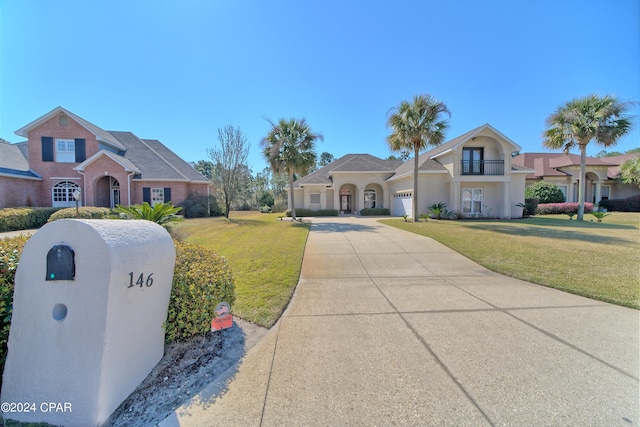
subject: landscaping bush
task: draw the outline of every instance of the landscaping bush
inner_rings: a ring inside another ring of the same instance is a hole
[[[577,214],[578,209],[578,205],[577,201],[572,203],[560,203],[540,204],[538,205],[537,214],[541,215],[552,214],[564,214],[568,215],[573,214]],[[593,211],[593,203],[585,203],[584,210],[585,214]]]
[[[23,235],[17,237],[5,239],[0,239],[0,379],[3,371],[7,355],[7,343],[12,313],[12,308],[15,278],[15,275],[19,260],[23,248],[29,238],[28,236]]]
[[[46,224],[51,215],[61,208],[52,208],[48,207],[44,208],[34,208],[24,207],[22,208],[8,208],[0,210],[0,232],[22,230],[39,228],[45,224]]]
[[[186,199],[178,205],[184,209],[180,213],[186,218],[198,218],[210,216],[222,216],[222,210],[218,205],[215,196],[211,195],[208,196],[197,193],[189,193]]]
[[[90,207],[79,207],[78,212],[78,218],[85,219],[103,219],[108,218],[112,211],[108,208],[98,207]],[[60,219],[69,218],[76,218],[76,208],[75,207],[71,208],[66,208],[59,210],[50,216],[47,222],[52,222]]]
[[[557,185],[546,181],[539,181],[525,189],[525,198],[538,198],[540,203],[544,204],[555,203],[561,203],[565,201],[564,195]]]
[[[600,201],[599,208],[604,209],[608,211],[627,212],[640,212],[640,195],[636,195],[628,198],[622,199],[613,199]]]
[[[360,210],[360,215],[365,216],[371,216],[390,215],[390,210],[387,208],[365,208]]]
[[[523,217],[528,217],[536,214],[538,209],[539,199],[537,198],[526,198],[525,201],[524,205],[518,205],[523,207],[524,208],[523,213]]]
[[[329,209],[321,210],[315,210],[300,208],[296,208],[296,217],[310,217],[333,216],[338,216],[338,210]],[[287,209],[285,213],[287,217],[291,217],[291,209]]]
[[[216,317],[215,308],[221,302],[227,302],[232,306],[235,301],[235,288],[231,269],[225,258],[218,255],[213,251],[205,247],[185,242],[174,241],[176,249],[176,261],[167,320],[165,326],[166,333],[165,338],[167,342],[176,341],[183,341],[195,335],[203,335],[211,330],[211,320]]]
[[[271,213],[271,207],[269,206],[262,206],[259,208],[259,212],[264,213]]]

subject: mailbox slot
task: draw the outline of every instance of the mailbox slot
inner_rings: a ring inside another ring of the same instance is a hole
[[[47,254],[46,281],[71,280],[75,280],[75,268],[74,251],[68,245],[56,245],[51,248]]]

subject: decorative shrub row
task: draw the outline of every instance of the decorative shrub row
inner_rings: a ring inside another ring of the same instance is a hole
[[[69,218],[96,219],[103,219],[107,218],[111,215],[111,211],[109,208],[99,207],[82,207],[78,208],[78,214],[76,217],[76,207],[72,208],[66,208],[59,210],[50,216],[48,222],[52,222],[60,219]]]
[[[196,335],[203,335],[211,330],[211,320],[216,317],[215,308],[221,302],[227,302],[232,306],[235,301],[235,292],[234,281],[231,269],[225,258],[205,247],[185,242],[174,241],[176,249],[176,260],[167,321],[165,325],[166,333],[165,337],[167,342],[178,340],[182,341]]]
[[[628,198],[622,199],[613,199],[601,201],[598,206],[607,210],[607,211],[628,212],[640,212],[640,195],[636,195]]]
[[[525,198],[529,199],[538,198],[540,203],[544,204],[565,202],[565,196],[557,185],[548,181],[538,181],[525,189]]]
[[[14,289],[15,275],[19,260],[21,254],[24,246],[30,237],[23,235],[14,238],[0,239],[0,379],[2,374],[7,355],[7,343],[12,313],[12,308]]]
[[[360,210],[360,215],[365,216],[373,216],[390,215],[390,210],[387,208],[365,208]]]
[[[333,216],[338,216],[338,210],[329,209],[321,210],[315,210],[300,208],[296,208],[296,217],[310,217]],[[287,209],[285,213],[287,217],[291,217],[291,209]]]
[[[552,214],[577,214],[578,209],[578,205],[577,201],[572,203],[558,203],[540,204],[538,205],[537,214],[541,215]],[[584,210],[585,214],[586,213],[592,212],[594,207],[593,203],[585,203]]]
[[[8,208],[0,210],[0,232],[23,230],[39,228],[45,224],[46,224],[51,215],[61,208],[52,208],[48,207],[44,208],[33,208],[25,207],[23,208]]]

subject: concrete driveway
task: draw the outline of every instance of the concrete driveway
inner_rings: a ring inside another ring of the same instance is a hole
[[[239,364],[164,421],[161,426],[329,426],[453,425],[462,426],[639,426],[639,311],[599,302],[499,275],[487,270],[433,240],[377,223],[373,218],[315,218],[306,247],[300,280],[291,303],[280,320]]]

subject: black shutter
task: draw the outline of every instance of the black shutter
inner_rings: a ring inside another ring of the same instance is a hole
[[[78,138],[76,139],[75,140],[75,162],[80,163],[80,162],[84,162],[86,159],[86,146],[85,139]]]
[[[150,188],[148,187],[143,187],[143,202],[147,202],[147,203],[151,204],[151,195]]]
[[[54,156],[53,137],[43,136],[41,137],[42,155],[42,162],[54,162]]]
[[[171,188],[167,187],[165,187],[164,190],[164,202],[166,203],[171,201]]]

